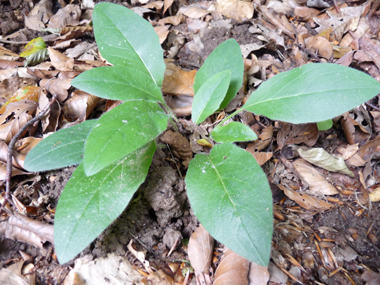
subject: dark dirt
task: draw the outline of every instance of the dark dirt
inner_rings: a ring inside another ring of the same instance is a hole
[[[191,210],[186,194],[183,175],[186,173],[180,160],[172,156],[165,144],[155,155],[147,179],[135,195],[129,206],[114,223],[107,228],[102,235],[83,251],[80,256],[91,254],[94,258],[103,257],[110,251],[122,256],[127,256],[132,262],[136,262],[127,249],[127,245],[131,239],[135,240],[137,247],[147,251],[147,259],[160,268],[164,268],[167,261],[177,259],[188,259],[181,242],[188,239],[199,223]],[[361,208],[350,202],[329,212],[310,215],[303,219],[285,207],[278,208],[287,218],[281,223],[276,225],[273,240],[275,245],[274,250],[284,254],[288,253],[295,257],[306,268],[309,284],[318,281],[327,284],[348,284],[343,271],[339,272],[332,277],[318,264],[334,262],[330,260],[320,260],[316,246],[311,240],[315,235],[326,240],[322,251],[330,250],[336,255],[338,265],[343,267],[356,284],[364,284],[361,274],[365,265],[375,271],[380,267],[380,244],[378,239],[380,231],[379,224],[380,211],[376,206],[360,215],[355,215]],[[234,38],[241,44],[252,43],[263,44],[255,36],[248,31],[249,25],[235,23],[233,20],[218,20],[212,22],[211,28],[203,34],[197,35],[187,34],[184,38],[184,44],[178,54],[178,62],[185,67],[200,67],[205,59],[217,45],[229,38]],[[22,243],[2,238],[0,242],[0,261],[2,266],[6,266],[11,259],[18,258],[20,250],[31,255],[37,268],[37,284],[61,284],[73,263],[60,266],[54,258],[52,246],[47,244],[41,249]],[[45,212],[38,214],[39,220],[53,224],[53,215],[45,209],[47,205],[54,209],[63,188],[72,173],[73,167],[67,169],[41,174],[41,180],[24,187],[25,192],[20,190],[15,193],[19,199],[27,205],[32,199],[38,189],[47,198],[39,208]],[[26,2],[18,0],[0,2],[0,13],[1,31],[4,36],[21,30],[20,35],[9,40],[18,41],[29,41],[35,37],[45,35],[24,30],[24,16],[30,9]],[[283,194],[273,187],[275,203],[283,199]],[[305,256],[311,252],[314,261],[313,266],[308,267]],[[16,52],[20,51],[20,45],[5,44],[6,47]],[[165,256],[174,245],[174,250],[170,257]],[[204,45],[196,46],[198,36]],[[272,169],[267,165],[263,167],[269,174]],[[189,139],[189,133],[183,131],[183,135]],[[107,1],[122,4],[123,1]],[[276,263],[274,252],[271,259]],[[185,27],[177,26],[178,31]],[[291,267],[291,264],[286,264],[285,268]],[[288,204],[288,208],[296,204]],[[337,241],[333,245],[332,240]],[[370,240],[369,236],[375,237]]]

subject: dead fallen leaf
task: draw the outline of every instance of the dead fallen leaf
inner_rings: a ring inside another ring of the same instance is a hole
[[[310,196],[306,194],[299,193],[292,190],[286,188],[281,185],[276,185],[282,190],[283,190],[285,195],[290,199],[294,201],[302,207],[308,210],[311,210],[319,212],[327,210],[333,207],[334,207],[334,205]]]
[[[5,99],[9,100],[14,93],[19,89],[23,87],[29,86],[33,86],[36,84],[36,80],[31,78],[21,77],[15,76],[4,80],[0,82],[0,91],[1,97],[5,98]]]
[[[346,138],[349,144],[354,144],[359,143],[359,145],[363,145],[370,137],[370,135],[366,129],[364,129],[362,125],[357,122],[346,113],[342,119],[341,120],[341,124]]]
[[[212,261],[213,252],[214,244],[214,240],[210,234],[204,228],[201,224],[199,226],[191,236],[189,241],[188,248],[188,252],[189,258],[191,265],[194,269],[195,274],[196,276],[206,274],[204,275],[208,275],[210,271],[209,271]]]
[[[249,2],[242,1],[236,0],[217,0],[217,4],[216,7],[217,11],[228,18],[232,18],[234,19],[240,23],[244,20],[248,20],[252,18],[254,10],[253,5],[253,3]]]
[[[367,282],[366,285],[376,285],[380,284],[380,274],[378,273],[376,273],[370,270],[368,270],[364,272],[361,277],[362,277],[363,280]]]
[[[288,123],[281,123],[282,125],[285,124],[281,129],[277,135],[277,142],[280,149],[284,147],[285,145],[290,144],[295,144],[304,143],[309,146],[313,146],[316,142],[318,138],[318,129],[317,124],[313,123],[309,124],[300,124],[296,125]]]
[[[327,152],[322,148],[314,148],[307,150],[302,149],[304,148],[298,148],[297,150],[300,156],[305,160],[317,166],[325,169],[329,171],[342,173],[353,177],[355,176],[353,172],[348,169],[345,163],[343,158],[335,157]]]
[[[154,27],[154,29],[156,33],[159,37],[160,44],[162,44],[166,39],[169,33],[169,29],[171,27],[168,25],[161,25],[163,26],[158,26]]]
[[[45,25],[53,15],[53,1],[51,0],[40,0],[34,7],[25,18],[25,26],[30,29],[33,30],[39,31],[44,28],[45,28]]]
[[[194,5],[183,6],[179,9],[177,14],[180,15],[182,14],[188,17],[196,19],[198,18],[202,18],[210,13],[208,10],[197,6],[198,5],[192,4]]]
[[[296,159],[292,164],[298,173],[301,179],[306,182],[309,186],[310,192],[311,194],[316,196],[325,195],[334,195],[338,193],[337,189],[326,180],[324,176],[323,176],[311,165],[303,159]]]
[[[264,149],[269,145],[272,140],[273,136],[273,126],[271,125],[266,127],[262,130],[262,131],[257,140],[256,140],[252,143],[248,144],[246,150],[252,153],[256,151],[260,151]]]
[[[26,267],[24,265],[25,261],[21,260],[7,267],[0,270],[0,283],[6,285],[30,285],[35,284],[35,272],[33,273],[35,270],[34,265],[28,270],[22,270]]]
[[[268,267],[261,266],[255,263],[256,262],[252,262],[250,263],[249,276],[249,285],[258,285],[267,284],[269,280],[270,276],[269,272],[267,268]]]
[[[185,71],[180,69],[175,71],[170,75],[166,76],[165,75],[163,82],[162,87],[161,89],[164,94],[175,95],[183,95],[194,96],[194,92],[193,87],[195,75],[197,71],[195,70],[189,71]]]
[[[250,152],[252,151],[248,150],[253,156],[258,164],[261,166],[263,165],[272,158],[273,154],[272,152],[254,152],[256,151]]]
[[[71,79],[41,79],[40,84],[41,88],[45,88],[47,90],[52,94],[55,94],[59,97],[57,98],[59,102],[62,102],[66,100],[68,96],[68,90],[71,86]]]
[[[2,139],[8,144],[13,137],[23,125],[27,123],[33,116],[36,111],[37,105],[36,101],[28,100],[25,100],[17,102],[8,105],[6,110],[3,115],[0,116],[0,139]]]
[[[316,53],[320,56],[325,58],[329,60],[330,59],[332,58],[333,54],[333,49],[332,45],[325,37],[317,36],[314,36],[307,38],[304,40],[306,45],[306,48],[310,49],[313,54]]]
[[[50,47],[48,47],[49,55],[51,62],[51,63],[55,68],[56,69],[60,71],[73,71],[74,63],[74,59],[72,58],[70,58],[61,53]]]
[[[65,7],[58,10],[58,11],[55,15],[51,17],[48,26],[50,28],[57,29],[62,28],[67,25],[74,26],[78,25],[79,23],[80,17],[82,13],[80,8],[78,5],[70,4]]]
[[[62,112],[65,118],[71,122],[78,120],[83,121],[88,117],[96,106],[100,99],[100,98],[80,90],[76,90],[72,95],[70,99],[66,101],[63,107]]]
[[[227,285],[231,284],[248,285],[248,276],[249,272],[250,262],[236,253],[229,249],[227,249],[224,254],[215,273],[215,276],[213,285]]]
[[[15,92],[12,96],[0,109],[0,114],[3,114],[9,104],[23,100],[31,100],[37,102],[40,94],[42,91],[40,87],[34,86],[28,86],[26,87],[22,87]]]
[[[16,61],[20,58],[19,54],[15,53],[10,50],[9,50],[4,47],[0,46],[0,59],[3,60],[12,61]]]
[[[361,158],[366,162],[370,161],[375,153],[380,143],[380,135],[373,140],[371,140],[366,143],[359,149],[358,153]]]

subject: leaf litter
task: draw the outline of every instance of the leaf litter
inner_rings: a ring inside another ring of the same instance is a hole
[[[230,253],[222,253],[220,244],[207,249],[213,256],[203,277],[211,284],[221,280],[239,274],[246,280],[266,276],[273,282],[331,283],[338,284],[377,284],[379,263],[378,218],[379,169],[377,161],[379,157],[379,101],[375,98],[362,107],[334,120],[334,126],[329,130],[319,132],[315,124],[295,125],[270,120],[257,115],[245,123],[258,134],[259,139],[251,144],[239,143],[250,151],[263,167],[273,188],[275,210],[272,261],[268,268],[255,269],[245,261],[233,264],[235,268],[225,267]],[[310,1],[299,3],[288,1],[248,2],[236,0],[220,0],[193,3],[180,2],[179,7],[173,1],[134,3],[133,7],[149,20],[159,35],[163,47],[171,61],[167,66],[162,90],[168,103],[179,116],[190,116],[191,110],[194,75],[212,50],[227,38],[236,38],[243,52],[246,65],[246,85],[234,108],[241,106],[261,82],[277,74],[310,62],[333,62],[359,68],[380,81],[379,43],[372,39],[379,36],[377,4],[368,0],[360,5],[338,2],[335,6],[323,1]],[[47,97],[56,94],[60,103],[43,118],[41,125],[30,127],[24,135],[28,138],[39,137],[85,120],[98,117],[105,109],[107,103],[93,95],[74,90],[70,83],[75,76],[83,71],[107,64],[98,52],[89,23],[92,5],[60,2],[60,6],[54,7],[51,1],[43,0],[36,3],[11,1],[0,4],[10,13],[2,15],[2,32],[0,56],[1,101],[4,111],[0,118],[1,135],[5,147],[0,149],[1,157],[6,157],[6,146],[17,131],[46,105]],[[140,273],[138,279],[156,284],[183,284],[193,278],[189,264],[183,261],[189,259],[195,269],[202,252],[194,255],[181,239],[191,238],[198,224],[187,202],[183,178],[188,161],[194,152],[208,152],[209,148],[196,142],[212,131],[217,116],[210,116],[201,127],[192,127],[188,117],[182,121],[184,128],[161,139],[168,145],[157,150],[146,183],[126,211],[85,252],[90,260],[99,260],[112,251],[127,256],[125,265]],[[33,234],[41,234],[29,219],[41,222],[43,227],[53,223],[55,207],[61,191],[73,169],[44,173],[42,179],[24,172],[22,159],[30,148],[20,145],[15,153],[12,175],[19,174],[12,179],[19,211],[38,204],[36,214],[17,214],[26,227],[9,222],[10,216],[1,221],[7,231],[6,238],[1,243],[6,249],[0,255],[3,266],[21,278],[20,271],[10,268],[8,261],[18,257],[17,249],[26,249],[36,267],[36,276],[27,274],[39,284],[62,284],[69,271],[68,265],[59,265],[54,258],[52,244],[41,245],[50,234],[43,234],[41,243]],[[40,64],[22,68],[23,60],[19,55],[27,42],[42,37],[49,49],[49,59],[42,58]],[[137,248],[146,252],[151,267],[146,268],[125,249],[130,240],[134,240]],[[327,164],[316,158],[309,150],[315,150],[332,161]],[[158,189],[166,189],[175,197],[166,201]],[[51,28],[58,35],[41,32],[41,28]],[[5,161],[1,167],[1,180],[5,179]],[[72,271],[73,279],[78,278],[80,271]],[[32,280],[23,280],[21,284],[34,284]],[[109,262],[120,257],[108,256]],[[265,279],[258,283],[248,284],[267,284]],[[296,158],[300,156],[312,164]],[[86,269],[94,272],[99,269]]]

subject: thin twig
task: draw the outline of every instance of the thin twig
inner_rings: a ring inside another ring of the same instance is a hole
[[[8,146],[7,153],[7,163],[6,184],[6,191],[3,204],[1,205],[0,212],[1,212],[9,200],[10,190],[10,183],[12,172],[12,164],[13,150],[17,141],[26,130],[26,129],[30,127],[36,122],[42,118],[50,109],[51,105],[55,102],[56,98],[56,95],[54,95],[50,103],[44,107],[44,109],[37,115],[32,119],[28,121],[25,125],[24,124],[11,140]]]

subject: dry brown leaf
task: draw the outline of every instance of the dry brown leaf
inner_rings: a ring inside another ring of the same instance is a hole
[[[249,285],[258,285],[267,284],[269,280],[270,275],[268,271],[267,267],[261,266],[255,263],[256,262],[252,262],[250,263],[249,276]]]
[[[39,248],[43,248],[43,243],[48,241],[54,245],[54,234],[53,225],[47,224],[27,217],[22,215],[15,212],[14,215],[0,222],[0,233],[7,238],[18,241],[27,243]]]
[[[228,18],[232,18],[239,22],[240,23],[244,20],[248,20],[252,18],[254,10],[253,4],[252,2],[248,2],[236,0],[217,0],[217,5],[216,7],[217,11]]]
[[[272,158],[273,154],[272,152],[257,152],[249,150],[248,150],[253,156],[258,164],[261,166],[263,165]]]
[[[21,260],[11,265],[6,268],[2,268],[0,271],[0,284],[8,285],[30,285],[35,284],[35,273],[30,272],[30,270],[24,273],[23,270],[24,260]],[[25,273],[29,273],[26,276]]]
[[[317,166],[325,169],[332,172],[337,172],[345,174],[350,176],[355,177],[354,173],[348,169],[345,163],[343,158],[339,157],[335,157],[327,152],[322,148],[314,148],[307,150],[301,149],[303,148],[298,148],[297,150],[300,156],[305,160]]]
[[[318,129],[317,124],[313,123],[309,124],[300,124],[296,125],[288,123],[280,123],[286,125],[282,127],[277,136],[277,142],[280,149],[282,149],[285,145],[290,144],[295,144],[304,143],[309,146],[313,146],[316,142],[318,138]]]
[[[252,143],[248,144],[247,148],[245,149],[251,153],[263,150],[265,148],[269,145],[272,140],[273,136],[273,126],[271,125],[266,127],[262,130],[262,131],[257,140],[256,140]]]
[[[227,249],[222,258],[217,269],[216,269],[214,281],[213,285],[228,285],[235,284],[244,285],[248,285],[248,276],[249,272],[250,262],[236,253],[229,249]]]
[[[372,158],[380,144],[380,135],[373,140],[371,140],[366,143],[359,149],[358,153],[359,155],[365,162],[369,162]]]
[[[63,54],[50,47],[48,47],[49,55],[51,62],[51,63],[55,68],[56,69],[60,71],[73,71],[74,63],[74,59],[72,58],[70,58]]]
[[[18,61],[4,60],[0,59],[0,70],[4,69],[8,69],[20,67],[24,65],[23,63]],[[1,55],[0,54],[0,57],[1,59]],[[0,52],[1,53],[1,49]]]
[[[14,93],[19,89],[23,87],[29,86],[33,86],[36,84],[36,80],[31,78],[21,77],[15,76],[4,80],[0,82],[0,96],[8,100],[9,100]]]
[[[184,161],[181,163],[186,167],[188,167],[189,162],[193,156],[193,153],[190,146],[188,139],[178,132],[173,132],[169,130],[159,139],[164,143],[168,144],[171,146],[171,150],[176,157]]]
[[[303,159],[296,159],[292,164],[298,173],[301,179],[306,182],[309,186],[310,192],[311,194],[316,196],[325,195],[334,195],[339,193],[336,188],[332,185],[311,165]]]
[[[294,15],[304,21],[308,21],[312,22],[313,21],[313,17],[317,16],[320,12],[319,10],[313,8],[305,7],[295,7],[294,11]]]
[[[380,187],[378,188],[376,188],[373,190],[374,191],[369,193],[369,197],[372,203],[373,202],[379,202],[380,200]]]
[[[68,96],[68,90],[71,86],[71,79],[42,79],[40,82],[40,86],[45,89],[49,91],[49,93],[58,95],[58,98],[57,98],[59,102],[62,102],[66,100]]]
[[[359,144],[357,143],[358,144],[348,145],[345,147],[340,146],[335,150],[340,154],[341,154],[343,159],[346,160],[350,158],[355,154],[358,152],[359,148]]]
[[[165,76],[163,82],[162,87],[161,89],[164,94],[175,95],[183,95],[194,96],[194,92],[193,87],[195,75],[197,71],[195,70],[189,71],[185,71],[180,69],[175,71],[171,75],[167,76]]]
[[[143,7],[149,9],[155,9],[159,12],[160,12],[164,4],[164,2],[162,1],[153,1],[155,2],[151,2],[141,7]]]
[[[91,32],[93,31],[93,27],[89,25],[85,25],[87,26],[66,26],[62,28],[61,29],[60,31],[61,35],[64,35],[70,32],[75,31],[79,31],[83,33],[87,32]],[[57,40],[60,40],[62,38],[57,38]],[[64,39],[66,39],[65,37]]]
[[[317,53],[318,55],[327,59],[331,59],[333,55],[333,49],[332,44],[324,37],[318,36],[315,36],[307,38],[304,41],[306,45],[306,48],[310,49],[312,53]]]
[[[282,190],[283,190],[285,195],[290,199],[294,201],[302,207],[308,210],[319,211],[324,211],[334,207],[334,205],[310,196],[306,194],[302,194],[286,188],[280,185],[276,185]]]
[[[78,120],[83,121],[88,117],[96,106],[100,99],[100,98],[80,90],[76,90],[72,95],[70,99],[66,101],[63,107],[63,114],[66,119],[71,122]]]
[[[205,274],[208,275],[210,271],[209,271],[212,261],[213,252],[214,244],[214,240],[204,227],[200,224],[199,226],[191,236],[189,241],[188,248],[188,254],[191,265],[194,269],[195,274],[196,276]]]
[[[0,59],[3,60],[12,61],[16,61],[21,57],[16,53],[12,52],[12,51],[5,48],[1,46],[0,47]]]
[[[194,5],[190,5],[188,6],[182,6],[178,11],[178,15],[182,14],[188,17],[196,19],[198,18],[202,18],[210,13],[208,10],[198,7]]]
[[[12,165],[20,169],[23,169],[24,162],[26,155],[24,154],[20,154],[19,152],[15,151],[13,151],[12,161]],[[8,146],[4,141],[0,141],[0,161],[3,161],[1,162],[6,163],[7,161],[7,154]]]
[[[345,115],[341,120],[341,124],[346,138],[348,143],[350,144],[354,144],[359,143],[359,145],[363,145],[370,137],[370,135],[367,131],[367,130],[362,127],[362,125],[357,122],[352,118],[349,116],[345,114]]]
[[[158,21],[159,24],[162,25],[167,24],[171,24],[175,26],[179,25],[184,19],[185,18],[181,15],[176,15],[178,16],[172,16],[164,18]]]
[[[169,33],[169,29],[171,27],[168,25],[164,25],[162,26],[158,26],[154,27],[154,29],[159,38],[160,44],[162,44],[166,39]]]
[[[165,14],[165,13],[172,5],[174,1],[175,0],[164,0],[164,7],[163,14]]]
[[[9,105],[3,115],[0,116],[0,139],[4,140],[8,144],[13,137],[23,125],[27,123],[33,116],[36,111],[37,105],[36,101],[26,100],[16,102]]]
[[[79,25],[79,23],[80,17],[82,13],[80,8],[78,5],[70,4],[65,7],[58,10],[58,11],[55,15],[51,17],[48,26],[49,28],[53,28],[57,29],[62,28],[67,25],[74,26]]]
[[[364,272],[361,277],[362,277],[363,280],[367,282],[366,285],[376,285],[380,284],[380,274],[378,273],[376,273],[370,270],[368,270]]]
[[[23,138],[17,141],[15,147],[15,151],[16,151],[21,154],[25,155],[29,154],[27,153],[42,140],[42,138],[28,137],[24,138]]]
[[[0,162],[0,179],[1,181],[5,181],[6,180],[7,172],[7,164],[1,161]],[[26,175],[30,173],[21,170],[12,166],[12,173],[11,177],[21,175]]]
[[[51,0],[40,0],[34,7],[25,18],[25,26],[30,29],[33,30],[39,31],[43,28],[45,28],[45,25],[53,15],[53,1]]]

